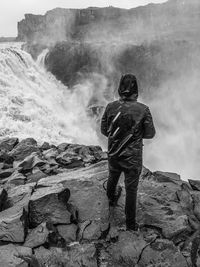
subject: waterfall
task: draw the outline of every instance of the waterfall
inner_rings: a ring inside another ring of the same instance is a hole
[[[98,139],[95,128],[92,121],[88,116],[86,110],[91,90],[88,86],[78,85],[71,90],[55,79],[53,75],[47,72],[44,67],[44,59],[47,51],[43,51],[36,63],[29,54],[17,47],[4,47],[0,49],[0,137],[15,136],[22,138],[33,137],[41,142],[46,141],[56,144],[63,142],[77,142],[87,144],[98,144]]]

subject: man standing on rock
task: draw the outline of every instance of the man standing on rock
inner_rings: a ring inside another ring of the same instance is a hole
[[[136,213],[137,191],[138,183],[142,168],[142,155],[143,139],[149,139],[153,138],[155,134],[155,130],[152,117],[149,108],[144,104],[137,102],[138,94],[138,87],[136,77],[131,74],[126,74],[121,77],[118,91],[120,98],[119,100],[109,103],[106,108],[101,121],[101,130],[102,134],[108,137],[108,152],[109,174],[107,185],[107,194],[110,206],[115,206],[120,195],[120,190],[116,190],[119,178],[122,172],[124,172],[125,178],[126,199],[125,208],[127,230],[131,230],[135,231],[139,228],[136,222]]]

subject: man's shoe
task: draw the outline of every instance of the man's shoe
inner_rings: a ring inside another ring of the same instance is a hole
[[[140,224],[136,223],[133,225],[127,226],[126,231],[132,231],[137,232],[139,229],[139,225]]]
[[[117,205],[117,203],[121,195],[122,189],[122,187],[121,186],[117,186],[114,197],[114,199],[110,200],[109,201],[109,206],[112,207],[116,207]]]

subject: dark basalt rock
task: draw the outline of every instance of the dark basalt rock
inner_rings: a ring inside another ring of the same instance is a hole
[[[13,256],[12,248],[8,253],[16,263],[10,266],[17,266],[19,258],[21,265],[39,267],[46,265],[53,267],[64,266],[108,266],[112,267],[133,266],[165,266],[185,267],[186,260],[190,263],[191,244],[195,243],[195,261],[199,263],[198,246],[195,242],[199,235],[200,209],[200,192],[181,179],[177,174],[162,172],[152,172],[144,167],[140,179],[138,194],[138,207],[137,220],[140,225],[140,232],[135,233],[125,232],[125,215],[124,211],[125,199],[125,191],[124,184],[120,178],[122,193],[116,208],[109,209],[105,188],[108,177],[108,166],[107,161],[102,161],[102,150],[97,146],[86,146],[75,144],[62,144],[57,147],[53,146],[47,150],[41,150],[34,139],[26,139],[21,143],[26,146],[32,146],[41,151],[35,154],[29,155],[19,162],[14,162],[12,175],[1,180],[0,199],[0,246],[10,243],[21,243],[33,249],[36,255],[20,255],[15,250],[17,257]],[[8,153],[14,152],[21,142]],[[5,171],[3,161],[1,165],[1,171]],[[80,165],[72,164],[78,159]],[[59,163],[58,158],[64,160]],[[68,168],[69,161],[72,165]]]
[[[32,250],[29,248],[17,245],[12,244],[8,244],[10,245],[1,246],[0,253],[0,267],[28,267],[28,263],[22,258],[31,257],[32,255]],[[36,267],[38,266],[33,266]]]
[[[3,209],[3,207],[5,202],[7,198],[7,192],[4,188],[0,188],[0,213]]]
[[[51,149],[51,145],[47,142],[45,142],[39,147],[41,151],[43,151]]]
[[[139,260],[141,252],[147,245],[147,242],[146,242],[141,234],[128,232],[123,232],[119,234],[118,242],[117,242],[113,244],[109,247],[109,254],[111,255],[112,261],[111,265],[109,266],[117,266],[115,267],[124,266],[136,266]]]
[[[0,141],[0,150],[5,152],[9,152],[10,151],[18,144],[19,140],[18,138],[5,138],[7,139],[2,139],[4,140]]]
[[[9,151],[9,156],[13,157],[16,161],[20,161],[25,159],[26,157],[30,155],[34,152],[40,152],[39,148],[37,146],[37,142],[32,138],[27,138],[18,143],[10,153]]]
[[[40,158],[38,154],[35,152],[32,153],[32,154],[28,156],[23,160],[17,164],[17,169],[18,167],[21,173],[26,172],[30,170],[31,170],[36,167],[40,167],[44,165],[46,162]]]
[[[66,143],[62,143],[57,146],[57,147],[60,152],[64,152],[69,146],[71,144]]]
[[[155,176],[156,181],[161,183],[164,182],[174,182],[174,183],[182,181],[181,180],[180,175],[176,174],[177,173],[173,173],[165,172],[157,171],[153,173],[154,178]]]
[[[83,167],[84,165],[84,164],[81,157],[65,151],[66,152],[62,152],[56,159],[57,163],[64,167],[69,168]]]
[[[39,246],[42,245],[47,242],[49,233],[49,231],[46,225],[46,222],[43,222],[35,228],[31,230],[30,231],[27,236],[23,245],[23,246],[31,248],[34,248]]]
[[[35,183],[31,183],[33,184],[29,184],[12,187],[7,189],[8,194],[6,200],[5,200],[3,205],[4,209],[7,209],[12,207],[19,206],[23,207],[27,212],[28,208],[28,204],[35,186]]]
[[[30,200],[29,205],[29,220],[31,227],[35,227],[43,222],[47,221],[51,221],[54,224],[70,224],[71,218],[71,214],[67,209],[67,202],[70,196],[70,191],[62,186],[62,184],[59,184],[56,186],[42,188],[38,188],[36,192],[34,192]]]
[[[23,174],[18,172],[19,171],[15,171],[6,179],[5,179],[1,181],[4,182],[7,184],[16,186],[23,185],[26,183],[26,178]]]
[[[46,174],[38,168],[37,167],[32,170],[32,174],[27,175],[27,183],[30,183],[37,182],[41,179],[47,177],[47,174]]]
[[[146,247],[143,252],[141,256],[141,258],[139,262],[139,266],[164,266],[183,267],[188,267],[187,261],[181,253],[175,246],[171,241],[164,239],[157,239]]]
[[[189,183],[193,190],[195,190],[200,191],[200,181],[198,180],[196,180],[188,179]]]
[[[13,174],[14,170],[13,167],[12,169],[0,170],[0,179],[4,179],[7,178]]]
[[[12,166],[13,162],[14,162],[14,158],[7,153],[8,152],[0,151],[0,162],[4,162],[2,163],[10,165]]]
[[[19,243],[24,242],[26,232],[27,228],[27,214],[23,208],[19,205],[20,206],[15,206],[11,208],[5,210],[0,213],[0,240],[3,241],[7,241],[15,243]]]
[[[75,242],[76,240],[77,233],[78,227],[78,226],[74,224],[69,224],[71,225],[58,225],[57,228],[60,235],[65,239],[67,245],[68,244],[72,242]]]

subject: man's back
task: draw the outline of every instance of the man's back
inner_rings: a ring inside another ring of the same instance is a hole
[[[152,117],[148,107],[141,103],[137,102],[136,98],[131,98],[124,100],[120,99],[120,100],[112,102],[107,105],[106,109],[102,118],[101,132],[108,137],[108,153],[110,157],[114,157],[119,159],[123,158],[125,161],[127,156],[131,162],[140,165],[142,160],[142,138],[152,138],[155,134],[155,129],[153,123]],[[135,159],[133,160],[130,159],[131,155]]]

